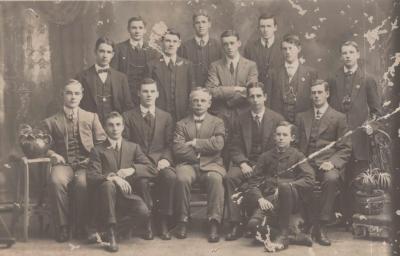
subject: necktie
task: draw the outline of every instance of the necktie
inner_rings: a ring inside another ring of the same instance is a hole
[[[200,43],[200,47],[204,47],[205,46],[205,42],[202,38],[199,43]]]
[[[259,115],[255,115],[255,117],[254,118],[258,126],[259,128],[261,124],[261,119]]]
[[[320,110],[317,110],[316,113],[315,119],[319,120],[321,118],[321,114]]]
[[[172,70],[174,65],[171,59],[168,64],[168,68],[171,70]]]
[[[344,74],[346,75],[344,76],[350,76],[354,73],[350,70],[348,72],[347,70]]]
[[[265,48],[267,48],[268,50],[269,46],[269,41],[267,40],[265,40]]]
[[[151,112],[149,111],[145,114],[144,119],[145,121],[150,128],[151,126],[151,124],[153,116]]]
[[[98,74],[104,73],[108,73],[109,69],[107,68],[103,69],[98,69],[97,73],[98,71]]]
[[[232,61],[230,64],[230,72],[233,76],[235,69],[234,71],[234,66]]]
[[[115,151],[118,152],[119,152],[119,147],[118,140],[115,144]]]

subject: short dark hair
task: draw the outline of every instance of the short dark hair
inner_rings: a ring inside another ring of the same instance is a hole
[[[114,118],[121,118],[123,121],[123,117],[119,112],[115,111],[113,111],[109,113],[105,116],[105,122],[106,124],[108,120]]]
[[[168,34],[177,36],[180,40],[181,38],[181,37],[180,33],[175,30],[171,28],[169,29],[168,29],[162,38],[164,41],[165,36],[168,35]]]
[[[197,92],[203,92],[207,93],[210,97],[210,101],[212,99],[212,95],[209,89],[204,87],[194,87],[191,91],[189,95],[189,99],[192,100],[193,94]]]
[[[317,79],[312,82],[310,87],[313,87],[319,85],[324,85],[325,90],[329,92],[330,89],[329,84],[327,81],[321,79]]]
[[[204,16],[208,18],[208,21],[211,21],[211,19],[207,11],[203,9],[201,9],[197,11],[193,14],[192,19],[193,23],[194,23],[196,18],[200,16]]]
[[[104,43],[111,46],[114,52],[115,48],[115,46],[114,42],[110,38],[103,36],[104,37],[99,37],[96,42],[95,45],[95,51],[97,51],[99,46]]]
[[[250,89],[255,88],[260,88],[262,90],[263,94],[267,95],[265,88],[265,87],[264,83],[260,82],[250,82],[247,86],[246,90],[247,92],[247,96],[249,96],[250,90]]]
[[[238,32],[234,30],[224,30],[226,31],[222,32],[220,37],[222,41],[222,38],[227,37],[233,36],[237,38],[238,42],[240,39]]]
[[[157,86],[157,84],[155,80],[151,78],[145,77],[147,78],[142,79],[142,80],[140,84],[138,89],[141,90],[143,85],[148,84],[156,84],[156,88]],[[158,88],[157,89],[158,91]]]
[[[282,43],[284,42],[296,45],[297,47],[301,47],[301,44],[299,36],[295,34],[286,34],[283,38]]]
[[[352,46],[357,50],[355,51],[359,52],[359,48],[358,44],[354,41],[347,41],[343,43],[340,48],[340,52],[342,51],[342,47],[345,46]]]
[[[275,130],[279,127],[283,126],[285,127],[289,127],[292,137],[293,135],[296,139],[297,137],[297,126],[287,121],[280,121],[277,125],[275,129]]]
[[[142,21],[145,27],[146,25],[146,21],[140,16],[135,16],[131,17],[128,21],[127,26],[129,28],[131,23],[134,21]]]
[[[277,24],[276,17],[273,15],[264,13],[260,15],[258,19],[258,25],[259,25],[261,20],[272,19],[273,19],[274,25],[277,26]]]

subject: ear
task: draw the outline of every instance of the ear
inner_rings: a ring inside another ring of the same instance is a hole
[[[296,136],[293,134],[291,137],[291,143],[295,142],[296,140]]]
[[[238,44],[239,48],[241,45],[241,41],[239,39]]]

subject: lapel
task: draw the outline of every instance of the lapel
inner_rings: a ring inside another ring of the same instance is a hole
[[[163,132],[164,132],[163,129],[164,127],[161,126],[161,113],[160,111],[156,106],[155,110],[154,131],[153,136],[151,140],[151,144],[152,144],[156,133],[158,133],[158,131]]]
[[[220,79],[222,78],[223,79],[225,78],[226,81],[221,81],[221,84],[224,85],[228,85],[235,84],[235,78],[230,72],[230,68],[228,64],[230,62],[228,62],[226,57],[224,57],[223,60],[223,64],[221,68],[223,73]]]
[[[357,96],[360,90],[361,84],[363,83],[362,79],[363,79],[361,75],[360,67],[358,67],[354,75],[354,77],[352,85],[352,89],[351,93],[352,105],[354,102],[354,100]]]
[[[58,129],[59,133],[63,136],[64,140],[65,147],[68,153],[68,134],[66,130],[67,130],[65,117],[64,115],[64,111],[62,110],[56,114],[55,119],[56,129]]]
[[[119,159],[116,159],[115,151],[111,146],[111,145],[108,140],[105,142],[105,147],[106,147],[104,151],[105,158],[106,158],[109,165],[110,170],[113,171],[118,171],[119,169],[119,164],[118,166]],[[125,143],[122,143],[121,147],[121,151],[122,153],[123,144]]]
[[[84,119],[84,115],[81,108],[78,108],[77,117],[78,115],[78,128],[79,136],[81,140],[82,143],[82,145],[84,140],[82,138],[82,132],[83,126],[84,128],[83,122],[85,118]]]
[[[125,165],[130,165],[130,161],[132,156],[133,156],[133,153],[131,149],[128,144],[128,142],[123,139],[122,138],[120,153],[120,157],[121,161],[119,167],[120,168],[127,166]]]
[[[138,136],[142,143],[139,144],[145,145],[145,146],[147,149],[149,145],[148,144],[147,134],[146,130],[147,128],[141,113],[140,107],[137,107],[133,113],[134,116],[133,121],[134,119],[134,124],[137,128],[139,132],[139,136]],[[143,150],[145,150],[144,148]]]
[[[193,114],[192,114],[187,118],[186,123],[186,128],[188,136],[190,140],[195,138],[199,138],[200,137],[195,135],[197,135],[196,128],[193,116]]]
[[[270,133],[274,130],[273,123],[268,120],[267,120],[269,116],[268,113],[269,111],[266,107],[265,110],[263,117],[261,126],[262,128],[262,146],[262,150],[265,151],[265,147],[269,142],[270,137]]]
[[[96,79],[98,75],[95,69],[95,65],[93,65],[93,66],[89,68],[87,78],[88,82],[88,86],[95,103],[98,105],[97,96],[97,92]]]
[[[331,108],[330,105],[324,114],[321,118],[320,123],[318,134],[320,135],[321,134],[329,127],[331,115]]]
[[[212,124],[211,119],[211,118],[208,113],[206,113],[203,121],[201,125],[200,130],[198,136],[198,138],[208,138],[209,136],[209,129]]]
[[[241,131],[242,133],[245,145],[246,152],[249,153],[251,149],[251,127],[252,120],[251,111],[247,111],[249,112],[245,115],[243,115],[241,122],[242,131]]]
[[[235,82],[239,83],[240,82],[240,78],[246,78],[247,76],[247,69],[245,68],[247,64],[247,63],[242,56],[240,56],[237,68],[237,80],[239,80]],[[242,82],[246,83],[246,80]]]
[[[116,106],[116,104],[118,101],[118,82],[116,78],[116,74],[115,70],[114,70],[110,67],[109,71],[111,86],[111,92],[113,99],[113,106]]]
[[[311,131],[312,123],[314,116],[314,112],[313,108],[312,108],[305,112],[304,117],[304,124],[303,124],[305,129],[307,140],[308,142],[310,137]]]

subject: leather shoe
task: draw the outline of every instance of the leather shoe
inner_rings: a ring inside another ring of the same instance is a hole
[[[171,240],[171,236],[169,231],[168,228],[168,224],[166,219],[164,218],[162,218],[161,221],[160,226],[161,224],[161,231],[160,238],[163,240]]]
[[[211,220],[210,223],[209,233],[208,240],[210,243],[214,243],[219,242],[220,238],[218,232],[218,226],[219,226],[217,221],[213,220]]]
[[[313,228],[312,236],[316,242],[323,246],[330,246],[331,244],[331,242],[327,235],[326,231],[324,226],[318,226]]]
[[[69,240],[69,234],[68,227],[66,226],[61,226],[59,229],[59,231],[57,235],[56,240],[57,242],[61,243],[65,242]]]
[[[154,238],[154,236],[152,228],[152,223],[151,219],[149,219],[146,226],[146,231],[143,237],[146,240],[153,240]]]
[[[231,231],[227,234],[225,240],[228,241],[232,241],[236,240],[240,238],[242,234],[241,235],[239,224],[237,223],[233,223],[231,227]]]
[[[305,246],[312,247],[313,243],[313,242],[309,234],[302,233],[298,233],[298,234],[291,236],[289,236],[289,240],[290,244],[301,245]]]
[[[288,234],[283,234],[279,235],[275,240],[274,243],[282,245],[282,247],[278,248],[276,248],[278,252],[279,251],[284,250],[288,248],[289,246],[289,239],[287,235]]]
[[[108,236],[109,244],[106,248],[107,251],[112,252],[117,252],[119,248],[118,247],[118,243],[117,245],[116,239],[115,232],[113,227],[110,227],[108,231]]]
[[[187,223],[185,222],[181,222],[178,224],[176,236],[178,239],[185,239],[187,236]]]
[[[255,234],[256,235],[258,227],[260,226],[262,221],[260,219],[256,218],[251,218],[248,222],[247,226],[247,230],[245,236],[247,238],[254,238]]]

